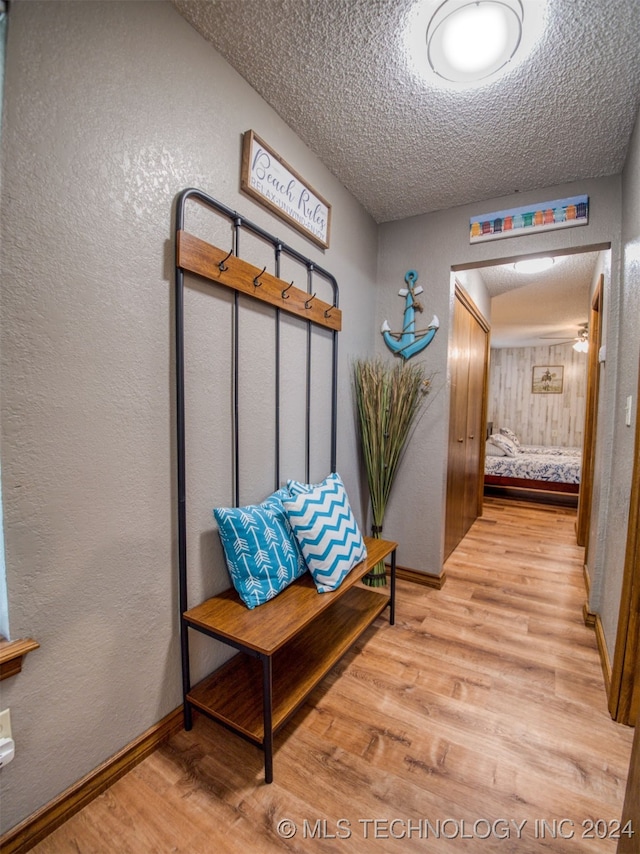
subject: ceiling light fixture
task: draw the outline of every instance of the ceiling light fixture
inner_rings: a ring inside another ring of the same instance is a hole
[[[427,29],[427,54],[429,63],[435,74],[453,83],[470,83],[490,77],[495,74],[512,60],[522,41],[524,12],[521,0],[446,0],[437,9],[430,20]]]
[[[572,348],[578,352],[582,352],[584,353],[588,352],[589,347],[588,334],[588,327],[586,324],[579,332],[575,342]]]
[[[513,265],[514,270],[519,273],[530,274],[539,273],[549,269],[554,265],[555,261],[554,257],[540,257],[525,259],[515,262]]]

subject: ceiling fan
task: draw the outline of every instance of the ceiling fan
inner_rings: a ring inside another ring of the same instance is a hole
[[[574,340],[573,348],[578,352],[587,352],[589,346],[588,325],[590,325],[586,322],[579,325],[577,334],[574,338],[561,336],[541,336],[541,339],[557,340],[567,344]]]

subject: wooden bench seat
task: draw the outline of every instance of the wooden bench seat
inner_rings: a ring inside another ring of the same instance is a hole
[[[353,568],[337,590],[320,594],[308,572],[265,604],[251,610],[244,605],[234,589],[229,589],[184,612],[183,629],[192,628],[236,648],[239,652],[209,676],[193,687],[185,684],[185,728],[191,729],[193,708],[228,727],[262,748],[265,754],[265,781],[273,780],[273,735],[297,709],[313,689],[386,607],[390,608],[390,624],[395,621],[395,542],[366,537],[367,559]],[[391,555],[389,587],[373,588],[358,583],[374,566]]]

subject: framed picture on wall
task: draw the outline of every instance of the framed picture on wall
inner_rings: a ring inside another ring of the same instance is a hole
[[[563,392],[563,366],[534,366],[532,370],[532,394],[559,394]]]

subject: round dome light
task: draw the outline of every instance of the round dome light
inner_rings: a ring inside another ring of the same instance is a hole
[[[551,268],[554,264],[555,260],[553,257],[540,257],[536,258],[524,259],[514,263],[513,267],[515,271],[519,273],[532,274],[539,273]]]
[[[494,74],[506,65],[516,53],[522,37],[523,8],[520,0],[446,0],[438,8],[432,17],[427,28],[427,52],[429,63],[436,74],[450,82],[470,82],[483,79]]]

